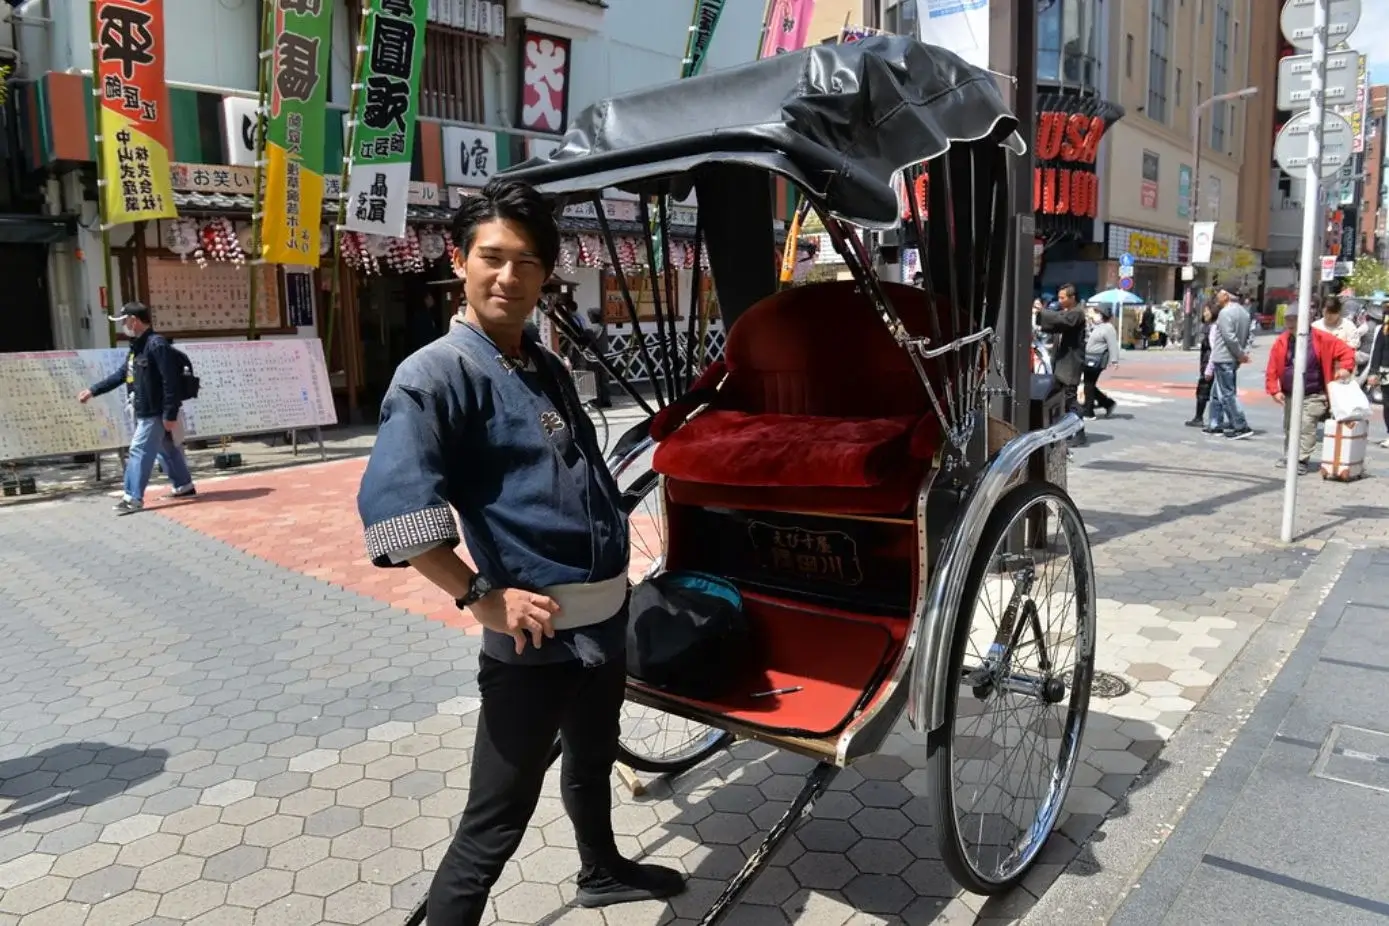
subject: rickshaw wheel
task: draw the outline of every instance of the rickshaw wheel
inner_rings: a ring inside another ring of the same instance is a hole
[[[674,776],[689,770],[728,746],[732,738],[729,732],[629,701],[623,705],[618,744],[619,761],[633,769],[651,774]],[[659,477],[650,467],[655,445],[648,439],[621,460],[612,464],[612,472],[622,494],[622,504],[628,515],[632,549],[631,580],[637,583],[660,571],[664,564],[664,521],[658,493]]]
[[[927,768],[942,859],[959,884],[977,894],[996,894],[1010,889],[1024,877],[1059,820],[1080,752],[1093,678],[1095,637],[1094,573],[1089,543],[1079,511],[1064,491],[1050,483],[1030,482],[1006,494],[987,521],[966,577],[960,613],[951,644],[950,677],[961,681],[947,686],[946,721],[929,739]],[[1047,525],[1048,537],[1024,537],[1030,525]],[[1010,536],[1025,538],[1015,553],[1010,547]]]

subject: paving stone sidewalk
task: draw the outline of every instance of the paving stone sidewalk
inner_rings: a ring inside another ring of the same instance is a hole
[[[429,616],[440,604],[403,577],[363,587],[333,569],[360,561],[353,501],[357,461],[229,479],[203,501],[115,521],[98,500],[78,499],[0,513],[0,786],[0,925],[399,923],[422,892],[463,800],[475,710],[476,638]],[[1066,822],[1024,892],[993,902],[959,892],[939,864],[924,785],[925,742],[899,729],[882,753],[846,771],[747,898],[735,921],[742,924],[825,924],[1007,922],[1020,917],[1109,815],[1121,825],[1125,794],[1145,765],[1160,770],[1162,743],[1303,573],[1321,538],[1364,529],[1389,500],[1378,480],[1351,487],[1307,481],[1305,523],[1333,525],[1298,547],[1271,544],[1279,484],[1266,459],[1244,448],[1211,448],[1183,434],[1157,442],[1114,422],[1114,439],[1079,457],[1071,482],[1092,532],[1100,578],[1099,665],[1131,682],[1130,694],[1093,702],[1085,763],[1077,772]],[[745,743],[710,764],[637,800],[615,783],[622,847],[683,868],[692,875],[691,892],[671,904],[616,908],[605,913],[568,909],[576,858],[553,775],[526,841],[494,894],[498,923],[655,924],[692,922],[792,797],[810,763]]]

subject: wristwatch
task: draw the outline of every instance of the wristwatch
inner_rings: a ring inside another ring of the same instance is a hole
[[[460,610],[468,608],[493,590],[492,584],[483,576],[479,574],[474,576],[465,595],[455,600],[455,604]]]

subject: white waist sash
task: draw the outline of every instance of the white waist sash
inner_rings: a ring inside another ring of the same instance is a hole
[[[553,599],[559,606],[560,610],[554,617],[551,625],[557,630],[568,630],[597,624],[616,615],[623,605],[627,594],[628,578],[625,570],[620,574],[610,579],[592,583],[575,583],[556,585],[542,589],[541,593]]]

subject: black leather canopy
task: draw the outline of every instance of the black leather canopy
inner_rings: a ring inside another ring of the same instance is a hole
[[[874,36],[855,43],[817,46],[603,100],[578,113],[558,149],[546,157],[531,159],[505,172],[563,199],[592,194],[608,187],[656,193],[652,180],[670,184],[665,190],[681,196],[695,185],[694,176],[704,165],[744,165],[786,176],[830,213],[864,227],[887,228],[899,222],[898,198],[891,185],[892,176],[904,167],[937,157],[956,143],[979,143],[1023,150],[1014,115],[1007,108],[991,73],[971,65],[950,51],[901,36]],[[707,184],[700,183],[700,202],[704,205]]]

